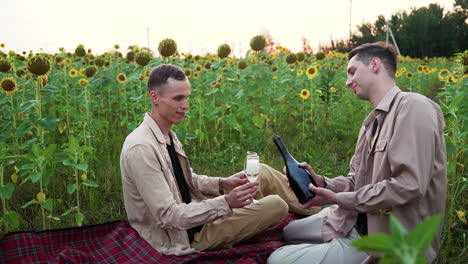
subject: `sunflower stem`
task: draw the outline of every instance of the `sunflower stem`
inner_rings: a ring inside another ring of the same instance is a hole
[[[4,185],[4,167],[2,166],[0,166],[0,187],[3,187]],[[6,201],[4,197],[2,195],[1,197],[3,213],[3,217],[7,212],[6,207]],[[5,225],[5,230],[8,231],[8,226],[5,220],[3,218],[4,227]]]

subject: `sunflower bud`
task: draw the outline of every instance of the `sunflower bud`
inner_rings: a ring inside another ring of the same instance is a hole
[[[97,72],[97,68],[94,66],[90,66],[86,68],[85,71],[85,75],[89,78],[93,77],[96,73]]]
[[[28,61],[27,65],[27,69],[32,73],[35,75],[42,75],[47,73],[50,69],[50,63],[45,57],[39,56],[34,56]]]
[[[175,41],[171,39],[168,38],[163,40],[159,43],[158,50],[161,56],[166,57],[172,56],[172,55],[176,53],[177,49],[177,45]]]
[[[258,36],[254,36],[251,40],[250,45],[252,49],[252,50],[256,51],[260,51],[264,49],[266,45],[266,40],[264,36],[262,35],[256,35]]]
[[[44,192],[38,192],[36,195],[36,199],[38,202],[42,202],[46,200],[46,196]]]
[[[288,54],[286,58],[286,62],[289,64],[293,64],[297,61],[297,57],[296,54],[292,53]]]
[[[146,66],[149,62],[151,58],[150,54],[147,52],[140,52],[135,56],[135,60],[138,65],[142,66]]]
[[[239,61],[238,68],[242,70],[246,68],[247,67],[247,63],[245,61],[241,61],[240,63]]]
[[[5,73],[10,71],[12,67],[11,63],[7,60],[6,59],[2,59],[1,61],[0,59],[0,72],[4,72]]]
[[[227,44],[223,44],[219,46],[217,52],[218,57],[222,59],[228,57],[231,52],[231,49],[229,45]]]

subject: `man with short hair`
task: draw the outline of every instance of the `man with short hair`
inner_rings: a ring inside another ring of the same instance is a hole
[[[309,185],[310,190],[316,193],[315,197],[302,207],[332,205],[315,215],[291,222],[283,229],[284,240],[297,245],[289,245],[278,249],[268,258],[268,263],[355,263],[376,261],[376,257],[359,252],[350,245],[352,241],[366,235],[380,232],[389,233],[389,215],[393,214],[407,229],[411,229],[426,218],[438,214],[443,216],[445,212],[446,186],[446,148],[443,134],[445,125],[443,115],[438,105],[421,94],[403,92],[396,86],[395,77],[397,66],[397,55],[393,46],[382,42],[360,45],[349,53],[347,86],[362,100],[368,100],[375,108],[364,121],[360,131],[355,151],[350,163],[350,171],[346,177],[342,176],[331,179],[316,174],[308,163],[301,163],[309,172],[319,187]],[[435,259],[440,245],[441,225],[436,237],[424,254],[431,263]]]
[[[150,244],[163,255],[181,255],[213,249],[229,247],[256,234],[275,227],[283,220],[289,210],[308,215],[317,212],[317,208],[305,209],[299,207],[297,199],[287,185],[281,173],[261,163],[258,181],[249,181],[243,171],[226,178],[198,175],[193,172],[180,142],[171,128],[183,120],[189,107],[188,101],[191,91],[190,84],[183,71],[176,66],[165,64],[155,68],[149,76],[148,87],[152,108],[150,113],[145,114],[143,123],[127,136],[122,149],[120,163],[125,207],[130,225]],[[229,192],[223,195],[224,190]]]

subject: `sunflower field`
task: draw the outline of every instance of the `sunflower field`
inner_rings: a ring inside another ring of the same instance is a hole
[[[227,176],[242,170],[246,151],[257,151],[262,161],[280,170],[284,165],[272,141],[273,136],[280,135],[291,153],[300,161],[308,161],[318,173],[332,177],[347,174],[349,161],[353,153],[361,123],[373,107],[369,102],[359,100],[346,85],[347,54],[333,52],[312,54],[294,53],[285,47],[277,46],[265,52],[265,40],[257,36],[251,40],[251,49],[241,58],[231,57],[229,44],[220,45],[217,53],[204,56],[179,53],[175,41],[167,39],[160,42],[158,53],[134,45],[123,51],[118,44],[103,54],[93,54],[92,50],[80,44],[73,52],[61,48],[56,54],[6,51],[4,43],[0,47],[0,235],[19,230],[42,230],[91,224],[126,218],[122,197],[119,162],[120,151],[125,138],[142,120],[144,113],[151,110],[146,84],[149,74],[154,67],[163,63],[171,63],[183,69],[191,82],[192,94],[189,101],[190,107],[185,120],[174,128],[196,172],[214,176]],[[444,263],[462,259],[467,247],[466,197],[467,173],[464,169],[467,162],[467,131],[465,125],[468,118],[467,106],[468,80],[467,76],[468,52],[447,58],[416,59],[400,56],[396,82],[402,90],[420,93],[439,103],[445,113],[448,160],[448,197],[441,253],[438,261]]]

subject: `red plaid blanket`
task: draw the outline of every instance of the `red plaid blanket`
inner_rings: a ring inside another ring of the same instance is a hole
[[[172,263],[176,264],[185,263],[265,263],[269,255],[276,249],[286,244],[281,240],[281,231],[285,224],[296,217],[289,214],[276,229],[258,235],[229,249],[205,252],[178,257],[174,256],[166,256],[159,253],[153,248],[132,229],[126,221],[117,221],[83,227],[52,230],[37,232],[16,232],[5,235],[0,241],[0,263],[132,263]]]

